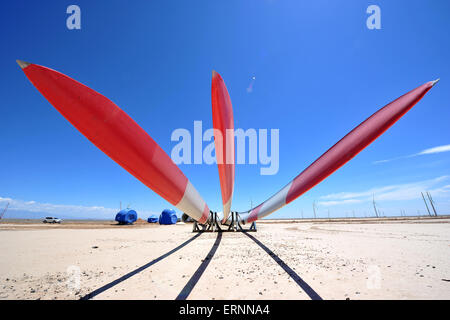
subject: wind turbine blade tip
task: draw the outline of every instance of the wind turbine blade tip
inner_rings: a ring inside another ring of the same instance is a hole
[[[431,85],[433,86],[440,81],[440,78],[437,79],[433,81],[431,81]]]
[[[31,63],[20,60],[16,60],[16,61],[21,68],[22,69],[23,69],[29,66]]]

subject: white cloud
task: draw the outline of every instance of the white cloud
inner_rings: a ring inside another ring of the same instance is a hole
[[[442,197],[446,197],[450,196],[450,185],[438,186],[443,182],[449,180],[450,176],[443,176],[432,179],[403,184],[392,185],[368,189],[368,190],[356,192],[346,192],[330,194],[320,197],[323,201],[319,201],[319,205],[326,206],[330,206],[339,205],[372,201],[373,194],[377,200],[388,201],[399,201],[419,199],[421,198],[421,192],[428,190],[435,198]]]
[[[383,160],[379,160],[372,163],[376,164],[385,163],[401,159],[410,158],[419,156],[424,155],[434,154],[446,152],[450,152],[450,145],[441,145],[443,146],[439,146],[426,149],[414,154],[410,155],[402,156],[390,159]]]
[[[437,153],[448,152],[450,151],[450,145],[442,145],[444,146],[439,146],[427,149],[420,152],[415,155],[418,155],[433,154]]]
[[[430,193],[435,197],[448,197],[450,194],[450,185],[445,185],[445,186],[438,188],[429,190]]]
[[[318,204],[320,206],[331,206],[347,204],[351,204],[363,202],[363,200],[357,199],[349,199],[345,200],[341,200],[323,201],[319,201]]]
[[[9,206],[8,211],[16,212],[37,213],[43,213],[60,217],[84,218],[99,219],[114,219],[115,215],[119,210],[116,208],[107,208],[100,206],[91,206],[71,205],[61,204],[41,203],[34,201],[26,201],[9,198],[0,197],[0,211],[9,201]],[[138,211],[138,215],[144,217],[154,213],[155,212],[143,211]]]

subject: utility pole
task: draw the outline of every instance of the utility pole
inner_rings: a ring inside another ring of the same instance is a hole
[[[427,190],[427,195],[429,199],[429,201],[431,205],[434,212],[435,216],[437,216],[437,213],[435,208],[433,199],[432,199],[431,195]]]
[[[313,204],[313,208],[314,216],[315,220],[317,218],[316,213],[316,202],[314,199]]]
[[[423,192],[421,192],[421,194],[427,209],[429,215],[432,216],[431,212],[430,211],[427,203],[424,196]]]
[[[9,206],[9,201],[6,206],[0,215],[0,219],[2,219],[7,210]]]
[[[378,218],[379,217],[378,212],[376,206],[375,200],[374,197],[374,193],[373,195],[373,205],[376,217]]]
[[[122,209],[122,202],[120,200],[120,210],[119,211],[123,210]]]
[[[328,218],[330,221],[330,210],[328,208]]]
[[[301,210],[301,214],[302,220],[304,218],[303,209]]]

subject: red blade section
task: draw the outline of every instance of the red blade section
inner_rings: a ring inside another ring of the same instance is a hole
[[[382,134],[403,116],[407,112],[431,89],[434,84],[433,82],[428,82],[404,95],[382,108],[354,129],[326,152],[299,175],[295,178],[286,198],[286,203],[289,203],[307,191],[330,175],[359,153]]]
[[[216,156],[218,167],[221,189],[223,204],[223,222],[228,218],[230,211],[234,187],[235,167],[234,129],[233,110],[231,100],[224,82],[222,78],[217,72],[213,71],[212,76],[212,90],[211,88],[213,122],[215,143]]]
[[[209,214],[209,210],[206,204],[182,172],[161,148],[142,128],[121,109],[106,97],[63,74],[45,67],[18,61],[19,64],[28,78],[41,93],[68,121],[101,150],[135,177],[166,200],[201,223],[205,222]]]
[[[268,215],[294,200],[322,181],[354,157],[382,134],[415,105],[433,86],[438,81],[436,80],[424,84],[395,100],[378,111],[354,129],[332,147],[276,194],[258,206],[246,212],[239,214],[244,221],[252,222]]]

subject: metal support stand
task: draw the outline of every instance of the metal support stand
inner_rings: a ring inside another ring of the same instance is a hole
[[[241,224],[240,221],[239,215],[236,211],[236,217],[237,225],[239,229],[239,231],[244,232],[255,232],[257,231],[256,224],[255,222],[252,222],[249,229],[244,229]]]
[[[197,221],[194,221],[193,228],[192,232],[201,232],[205,231],[205,227],[207,226],[199,224]]]
[[[217,231],[218,232],[222,232],[217,216],[217,213],[215,212],[210,211],[210,215],[208,221],[204,224],[199,224],[196,220],[194,223],[193,228],[193,232],[213,232]]]
[[[207,228],[206,231],[215,232],[215,231],[220,232],[222,232],[219,222],[217,218],[217,213],[215,212],[210,211],[210,215],[211,219],[210,220]]]
[[[239,226],[240,228],[238,214],[237,212],[231,212],[231,221],[228,227],[227,231],[231,231],[233,232],[238,231]]]
[[[244,229],[241,224],[239,214],[236,212],[231,212],[231,221],[226,223],[222,224],[218,219],[217,213],[211,211],[208,221],[204,224],[199,224],[198,222],[194,222],[192,232],[224,232],[222,231],[230,232],[234,232],[238,231],[243,232],[256,232],[257,230],[255,222],[252,222],[249,229]],[[226,229],[222,229],[220,225],[229,227]]]

